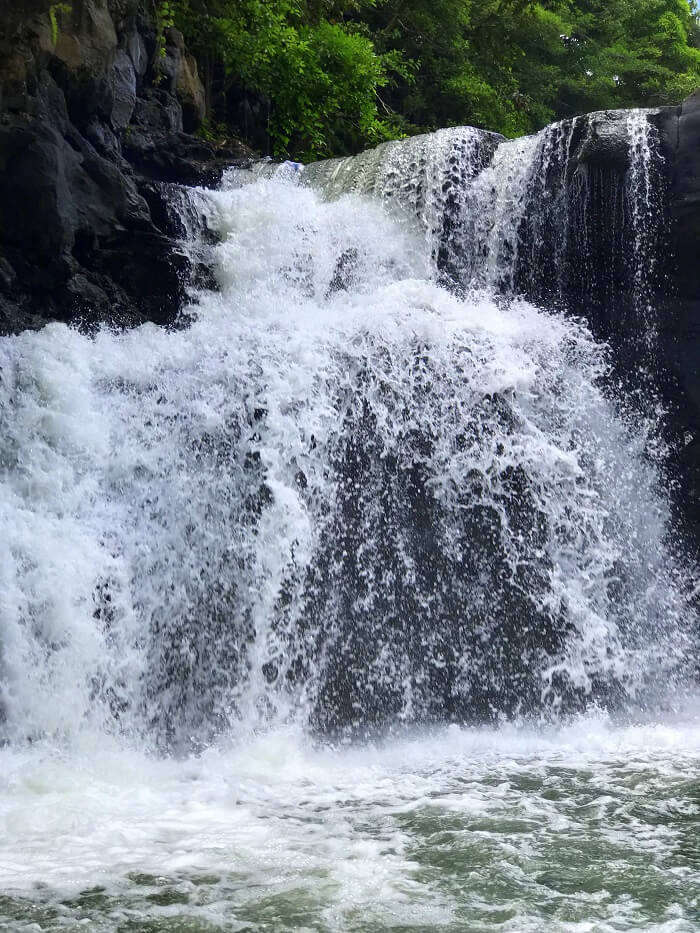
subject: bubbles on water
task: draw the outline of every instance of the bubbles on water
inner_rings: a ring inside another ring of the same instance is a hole
[[[598,930],[692,929],[698,876],[696,821],[700,728],[696,707],[682,720],[623,726],[594,711],[558,728],[501,726],[498,730],[451,727],[411,733],[399,741],[337,749],[315,746],[293,730],[272,730],[237,747],[213,747],[187,760],[149,757],[115,743],[83,736],[69,757],[44,748],[3,749],[0,776],[0,924],[12,929],[114,929],[124,925],[228,931],[268,926],[290,933],[305,925],[321,931],[395,930],[398,924],[457,932],[478,920],[485,929],[539,930],[593,922]]]

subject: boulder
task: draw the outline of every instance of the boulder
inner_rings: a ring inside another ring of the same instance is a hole
[[[678,491],[679,511],[689,529],[689,534],[700,556],[700,264],[697,259],[700,240],[700,89],[678,107],[663,108],[657,120],[663,138],[667,171],[668,248],[663,283],[663,296],[659,303],[659,344],[667,377],[666,396],[679,450],[680,482]]]
[[[252,152],[245,146],[233,143],[229,148],[216,149],[212,144],[181,132],[156,132],[135,128],[124,140],[123,151],[130,162],[144,178],[157,181],[209,187],[218,185],[224,169],[234,163],[251,161]]]
[[[600,113],[592,114],[588,121],[587,134],[581,145],[577,156],[579,163],[602,166],[622,172],[626,170],[629,164],[629,146],[624,124],[626,117],[626,111],[606,111]]]
[[[73,0],[70,14],[62,13],[54,9],[54,16],[61,15],[53,55],[73,73],[84,72],[96,76],[105,74],[112,62],[118,46],[118,41],[114,23],[106,0]]]
[[[133,126],[125,135],[125,142],[129,142],[133,134],[140,130],[142,135],[149,136],[154,133],[177,133],[183,130],[182,108],[176,98],[168,92],[160,88],[147,88],[136,101],[133,116]]]
[[[138,32],[135,31],[128,36],[126,43],[126,49],[134,67],[135,74],[139,80],[143,79],[148,68],[149,58],[144,40]]]

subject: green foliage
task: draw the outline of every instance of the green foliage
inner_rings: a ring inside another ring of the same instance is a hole
[[[550,120],[596,109],[676,103],[700,84],[699,22],[689,0],[367,0],[167,0],[160,7],[168,10],[200,61],[225,73],[224,100],[232,87],[265,102],[271,153],[305,159],[355,151],[387,138],[444,125],[469,124],[497,130],[511,136],[536,130]]]
[[[176,0],[162,0],[157,7],[157,33],[156,37],[157,49],[157,54],[159,58],[165,57],[166,49],[165,32],[175,24],[176,8]]]
[[[398,108],[414,125],[429,128],[439,124],[468,123],[497,130],[511,136],[536,130],[549,121],[589,110],[677,102],[700,83],[697,17],[686,0],[459,0],[383,0],[373,11],[372,31],[380,48],[406,49],[420,64],[414,86],[405,93]]]
[[[332,22],[320,13],[333,12],[332,3],[306,3],[296,0],[234,0],[206,3],[185,0],[178,6],[177,22],[195,51],[205,49],[220,57],[231,80],[270,101],[269,136],[273,155],[311,158],[355,150],[397,134],[389,113],[380,117],[378,91],[398,76],[407,81],[411,75],[400,54],[390,50],[380,55],[358,22]],[[340,6],[356,11],[363,5],[355,0]]]
[[[57,42],[59,33],[59,20],[62,15],[69,15],[72,11],[72,7],[71,3],[60,2],[50,5],[49,10],[49,17],[51,32],[52,44],[55,46]]]

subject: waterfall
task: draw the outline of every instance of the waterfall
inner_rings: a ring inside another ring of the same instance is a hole
[[[208,243],[195,219],[184,229],[191,249],[213,269],[219,288],[194,295],[189,328],[173,332],[149,325],[119,335],[104,329],[90,338],[60,324],[0,341],[0,619],[0,733],[7,741],[70,736],[85,730],[116,732],[154,748],[199,749],[217,735],[292,721],[325,734],[360,735],[413,723],[559,716],[594,703],[618,707],[662,702],[687,676],[692,622],[682,593],[686,567],[669,545],[670,508],[650,445],[655,413],[642,420],[604,385],[607,355],[584,326],[516,295],[538,296],[546,260],[549,293],[563,293],[574,273],[565,268],[581,221],[591,227],[590,200],[568,196],[596,188],[599,169],[582,158],[594,123],[578,120],[511,143],[472,129],[445,130],[302,171],[230,172],[220,190],[187,195],[195,217],[204,212],[219,242]],[[644,220],[653,207],[647,121],[631,116],[632,167],[622,167],[621,217],[634,228],[635,277],[650,246]]]
[[[490,162],[502,137],[466,126],[418,136],[402,141],[387,142],[358,156],[332,160],[313,164],[304,168],[304,180],[323,191],[331,198],[350,192],[377,197],[390,202],[408,215],[419,218],[434,264],[463,270],[468,259],[463,252],[464,245],[475,241],[470,228],[477,208],[472,195],[472,184]]]
[[[664,234],[663,198],[664,180],[661,145],[652,110],[604,111],[552,124],[534,136],[510,140],[464,126],[404,141],[384,144],[359,156],[317,163],[305,168],[302,176],[331,199],[352,190],[368,194],[417,219],[430,242],[433,258],[454,286],[492,288],[505,295],[519,294],[537,303],[580,311],[582,304],[597,306],[605,321],[615,314],[635,321],[648,345],[653,339],[654,325],[651,308],[656,287],[656,262]]]

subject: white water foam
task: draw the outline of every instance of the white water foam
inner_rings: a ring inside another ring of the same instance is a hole
[[[168,332],[151,325],[118,336],[103,330],[92,340],[58,324],[2,341],[2,610],[1,699],[8,739],[108,728],[196,745],[241,721],[247,729],[332,705],[335,719],[360,723],[370,716],[407,721],[443,715],[434,677],[447,668],[456,715],[510,689],[518,711],[519,676],[534,701],[556,709],[569,689],[584,695],[604,680],[632,695],[649,675],[670,677],[687,650],[677,566],[663,543],[669,510],[644,453],[645,433],[628,427],[598,387],[604,359],[583,329],[520,302],[503,309],[484,293],[462,301],[431,282],[429,250],[422,239],[355,195],[330,204],[286,180],[265,180],[239,187],[237,177],[228,189],[209,195],[210,222],[223,237],[214,254],[222,292],[202,295],[197,321],[186,331]],[[361,482],[337,465],[356,418],[378,465],[397,464],[388,493],[371,470]],[[338,514],[359,507],[359,539],[328,559]],[[435,539],[427,556],[415,546],[411,508],[437,509]],[[364,583],[352,582],[352,629],[345,628],[338,601],[347,598],[347,560],[357,546]],[[475,514],[486,538],[474,567],[463,564],[464,537]],[[383,557],[381,497],[391,506],[396,552]],[[358,681],[338,687],[338,671],[349,665]],[[325,583],[312,576],[323,561],[329,561]],[[405,619],[407,600],[414,600],[415,619]]]
[[[239,175],[222,191],[199,196],[222,239],[213,256],[222,292],[201,295],[192,327],[171,332],[149,325],[119,336],[104,330],[91,339],[58,324],[0,342],[0,701],[4,746],[0,748],[0,924],[2,930],[364,931],[429,930],[697,930],[697,772],[700,750],[697,703],[672,687],[690,648],[682,566],[666,545],[669,514],[643,424],[627,420],[622,405],[602,392],[605,355],[583,328],[518,301],[505,307],[484,291],[460,299],[435,283],[431,239],[354,194],[329,204],[287,177],[243,181]],[[625,723],[597,711],[538,726],[538,710],[555,714],[570,692],[587,704],[603,680],[629,700],[653,674],[669,688],[665,700],[683,711]],[[399,725],[428,719],[442,724],[388,741],[342,747],[310,738],[309,722],[324,725],[324,702],[342,716],[361,722],[388,712]],[[468,716],[481,697],[502,714],[521,688],[535,698],[530,718],[491,729],[445,723]],[[357,680],[348,697],[327,687],[348,671]]]
[[[478,730],[452,727],[384,745],[342,750],[316,748],[295,731],[272,731],[238,748],[215,747],[189,761],[149,758],[105,741],[80,743],[69,757],[48,748],[3,752],[0,793],[0,889],[13,895],[10,904],[0,902],[0,918],[18,917],[8,930],[34,930],[29,903],[43,905],[40,930],[63,930],[82,920],[92,929],[107,930],[141,918],[194,930],[305,929],[329,931],[411,929],[458,931],[470,922],[485,930],[693,930],[693,889],[700,879],[692,854],[694,824],[700,816],[694,792],[700,751],[700,719],[617,726],[603,716],[590,714],[567,728]]]

